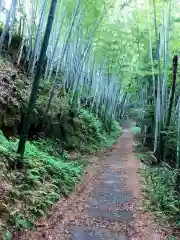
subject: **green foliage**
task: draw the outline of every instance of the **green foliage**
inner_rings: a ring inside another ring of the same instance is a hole
[[[70,106],[69,102],[71,95],[66,93],[64,89],[60,89],[62,90],[56,92],[57,96],[52,103],[51,109],[48,115],[46,126],[43,130],[46,136],[54,140],[53,143],[50,139],[48,140],[37,142],[38,146],[46,144],[46,151],[51,154],[54,153],[61,154],[63,153],[63,149],[70,150],[74,149],[78,151],[87,152],[100,149],[107,146],[112,145],[120,134],[121,130],[119,124],[115,120],[111,119],[111,123],[109,120],[110,130],[103,124],[103,120],[97,117],[87,109],[77,109],[77,104],[75,101],[73,106]],[[40,89],[40,93],[37,104],[37,110],[40,116],[43,111],[44,106],[47,100],[47,89],[50,89],[48,84]]]
[[[89,109],[77,109],[77,104],[74,100],[74,106],[70,106],[69,102],[71,97],[71,93],[66,93],[64,89],[58,90],[55,94],[57,96],[52,103],[49,115],[48,113],[47,124],[43,130],[47,136],[55,140],[56,143],[54,147],[51,140],[47,140],[43,143],[48,143],[46,147],[47,150],[50,154],[58,150],[58,154],[63,152],[62,148],[63,149],[75,149],[82,152],[97,150],[103,147],[111,145],[116,139],[120,134],[121,129],[118,123],[115,120],[111,119],[109,121],[110,130],[102,123],[103,119],[96,117],[94,113],[91,113]],[[39,97],[37,103],[37,110],[40,116],[42,113],[47,101],[48,91],[50,87],[50,83],[46,82],[45,86],[41,86]],[[40,141],[42,146],[43,142],[44,141]],[[70,115],[73,113],[73,116]]]
[[[133,135],[140,134],[141,132],[141,128],[139,127],[133,126],[131,129],[131,131]]]
[[[33,226],[33,222],[32,219],[27,219],[27,217],[21,214],[11,214],[11,216],[10,221],[12,225],[18,229],[24,228],[27,229]]]
[[[17,157],[16,152],[18,144],[18,139],[14,138],[9,140],[8,141],[0,130],[0,154],[5,157],[1,160],[0,180],[9,182],[10,187],[6,194],[5,200],[8,201],[8,206],[9,216],[5,225],[6,226],[8,222],[9,230],[14,225],[17,229],[22,228],[28,228],[32,227],[36,217],[43,216],[52,205],[63,195],[67,195],[71,192],[83,171],[86,164],[80,159],[77,159],[70,162],[68,152],[62,148],[61,140],[45,139],[32,142],[27,142],[26,146],[24,164],[25,164],[25,168],[21,170],[14,169]],[[100,120],[87,110],[82,109],[77,112],[77,114],[74,120],[74,131],[67,129],[67,134],[75,148],[83,152],[90,152],[100,150],[113,144],[121,133],[121,129],[119,125],[116,121],[112,121],[111,132],[107,131],[105,127]]]
[[[33,142],[35,146],[36,146],[41,150],[46,149],[46,152],[50,155],[57,156],[57,158],[60,154],[62,158],[66,158],[66,157],[62,155],[65,155],[66,151],[61,148],[61,141],[57,139],[56,140],[52,138],[47,138],[45,139],[41,139]],[[68,159],[68,156],[67,157]]]
[[[32,227],[36,217],[44,215],[51,206],[63,195],[67,195],[71,192],[83,171],[84,167],[84,163],[81,163],[81,160],[74,160],[73,162],[69,161],[67,152],[63,152],[61,155],[56,151],[53,156],[46,152],[46,148],[42,148],[48,145],[48,143],[38,144],[27,142],[25,156],[25,169],[21,170],[11,169],[9,165],[9,158],[16,159],[16,151],[18,143],[18,139],[8,141],[0,131],[0,144],[1,154],[6,157],[1,159],[5,162],[5,167],[0,170],[1,181],[8,181],[10,186],[6,194],[5,201],[9,203],[7,207],[10,215],[7,220],[10,227],[14,226],[17,228],[27,228]]]
[[[176,180],[176,174],[172,171],[164,167],[158,168],[152,168],[150,167],[146,169],[144,174],[145,178],[145,183],[143,189],[143,191],[146,197],[147,201],[145,201],[147,210],[150,210],[154,212],[156,217],[163,222],[174,224],[178,223],[180,211],[180,200],[179,195],[175,190],[174,188]]]
[[[174,236],[170,236],[169,238],[168,236],[168,240],[176,240],[178,239]]]
[[[6,230],[3,236],[3,240],[12,240],[12,234],[8,231],[10,230]]]
[[[119,125],[116,121],[111,122],[113,123],[112,124],[111,128],[113,130],[109,133],[106,129],[102,122],[91,113],[87,110],[81,109],[79,113],[79,116],[75,120],[76,129],[74,139],[75,137],[75,140],[76,148],[82,150],[80,151],[86,152],[96,150],[98,150],[105,147],[111,146],[116,140],[119,135],[120,137],[121,129]]]

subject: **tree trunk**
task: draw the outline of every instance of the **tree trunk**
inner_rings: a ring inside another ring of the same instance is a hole
[[[62,64],[65,54],[67,50],[70,39],[71,38],[72,30],[74,26],[76,18],[77,17],[80,5],[80,0],[77,0],[77,3],[74,12],[73,17],[71,21],[71,23],[67,32],[67,36],[63,47],[60,59],[60,61],[57,68],[56,73],[51,90],[50,91],[50,95],[46,109],[44,115],[44,119],[46,119],[49,111],[54,94],[55,89],[57,84],[59,72],[61,71]]]
[[[46,27],[44,38],[42,43],[40,55],[38,60],[36,72],[33,84],[29,102],[27,112],[24,119],[21,133],[20,138],[18,149],[18,153],[20,154],[21,158],[22,159],[24,155],[25,148],[25,144],[28,136],[28,132],[31,120],[31,115],[32,117],[33,110],[35,107],[38,91],[40,81],[42,74],[42,70],[46,54],[47,48],[49,41],[51,31],[54,17],[57,3],[57,0],[52,0],[48,18],[48,21]]]
[[[176,83],[177,73],[178,57],[176,54],[173,59],[173,70],[172,85],[170,98],[169,103],[167,118],[166,124],[166,128],[168,128],[170,124],[172,110],[174,98],[175,92]]]
[[[122,118],[123,109],[124,105],[128,92],[126,91],[123,96],[120,106],[119,120],[120,119]],[[131,84],[132,83],[129,83],[128,88],[130,88]]]
[[[11,12],[12,6],[6,14],[6,18],[2,33],[0,37],[0,51],[1,53],[4,42],[6,36],[9,30],[9,25],[11,14]]]
[[[172,110],[174,99],[176,83],[177,73],[178,57],[176,54],[173,59],[173,65],[172,80],[172,84],[170,96],[168,110],[166,123],[165,127],[165,131],[168,131],[168,129],[170,125]],[[161,131],[160,135],[160,139],[159,156],[160,160],[163,160],[165,157],[165,152],[164,150],[166,146],[167,138],[167,132],[165,137]]]
[[[176,168],[179,172],[180,166],[180,102],[178,102],[178,106],[177,107],[179,108],[177,108],[179,112],[178,111],[178,116],[177,129],[178,133],[177,144],[177,153],[176,164]],[[180,175],[178,174],[177,173],[176,182],[176,190],[179,194],[180,192]]]

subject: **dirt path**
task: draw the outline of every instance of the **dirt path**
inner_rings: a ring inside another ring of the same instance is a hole
[[[138,204],[141,197],[140,190],[140,183],[137,171],[140,163],[135,157],[132,149],[133,139],[129,129],[124,129],[123,134],[116,145],[111,149],[97,157],[92,159],[92,165],[88,167],[86,173],[82,182],[68,199],[63,199],[56,204],[52,210],[51,215],[46,219],[39,220],[36,231],[24,233],[22,236],[14,239],[53,240],[64,240],[68,239],[77,240],[129,240],[127,239],[136,240],[142,239],[147,240],[166,239],[163,233],[151,220],[151,216],[148,214],[142,214],[138,209]]]

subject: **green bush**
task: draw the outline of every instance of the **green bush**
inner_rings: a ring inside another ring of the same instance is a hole
[[[0,165],[4,166],[0,170],[0,180],[8,182],[10,187],[6,195],[4,203],[9,213],[9,218],[4,221],[8,222],[1,224],[11,229],[13,225],[17,228],[26,227],[24,228],[32,227],[36,217],[44,215],[51,206],[63,195],[67,195],[71,192],[83,171],[85,165],[84,161],[78,160],[69,161],[68,156],[68,152],[63,149],[61,141],[57,138],[55,142],[53,139],[44,139],[32,142],[27,141],[26,146],[24,162],[24,169],[20,170],[15,169],[17,156],[16,152],[18,145],[18,139],[14,138],[9,140],[8,141],[0,130],[0,153],[3,157]],[[74,130],[67,128],[66,134],[70,140],[70,144],[74,146],[74,148],[83,152],[89,152],[98,150],[112,145],[121,133],[121,129],[119,125],[116,121],[112,121],[111,132],[106,131],[105,127],[100,120],[87,110],[81,109],[77,114],[74,120]]]
[[[81,109],[78,116],[77,116],[75,120],[75,124],[76,128],[75,127],[74,137],[75,141],[74,143],[77,149],[88,152],[91,151],[101,149],[112,145],[120,135],[121,131],[119,124],[115,121],[112,122],[111,131],[109,134],[108,130],[107,132],[105,127],[100,120],[87,110],[83,109]]]
[[[24,163],[25,163],[24,169],[20,170],[16,169],[11,169],[9,165],[9,159],[15,162],[17,157],[16,152],[18,143],[18,139],[8,141],[0,131],[0,154],[4,156],[1,160],[1,164],[4,163],[3,168],[0,169],[0,181],[4,182],[8,182],[9,188],[6,194],[3,207],[5,206],[8,210],[9,217],[7,220],[9,227],[14,226],[18,228],[26,226],[32,226],[33,220],[36,217],[44,215],[53,204],[56,201],[63,195],[67,195],[71,192],[83,171],[85,165],[79,160],[67,161],[68,156],[66,152],[61,155],[56,154],[52,155],[46,152],[46,149],[42,147],[38,147],[38,145],[31,142],[27,142],[26,147]],[[43,145],[47,147],[47,144]]]
[[[172,170],[170,170],[164,167],[158,168],[159,167],[155,168],[149,167],[145,170],[145,184],[143,188],[143,191],[148,201],[146,201],[146,205],[147,209],[153,211],[157,217],[157,218],[161,220],[161,222],[167,222],[173,224],[175,224],[179,222],[180,207],[180,198],[179,194],[175,191],[176,177],[176,173]]]

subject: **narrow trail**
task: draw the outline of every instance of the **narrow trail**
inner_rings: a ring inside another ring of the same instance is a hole
[[[142,239],[147,240],[166,239],[163,233],[152,221],[150,214],[142,213],[138,210],[141,196],[140,189],[140,180],[137,172],[139,167],[140,162],[135,157],[133,151],[133,138],[130,129],[124,129],[123,133],[118,142],[112,149],[100,154],[99,157],[92,157],[92,165],[87,168],[84,178],[81,183],[75,190],[70,197],[62,199],[54,206],[50,215],[47,219],[42,219],[37,223],[37,227],[36,231],[24,233],[21,237],[15,237],[15,239],[52,240],[64,240],[68,239],[75,240],[129,240],[127,239],[136,240]]]

